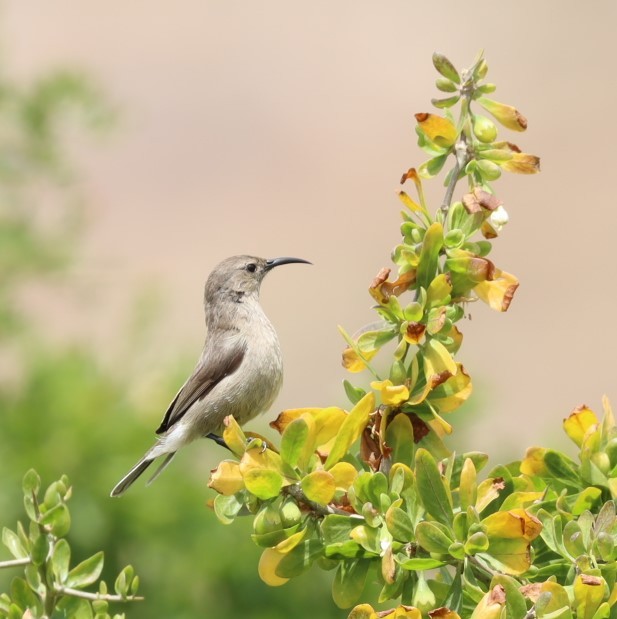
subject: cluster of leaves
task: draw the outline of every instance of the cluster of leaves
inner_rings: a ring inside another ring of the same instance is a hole
[[[136,596],[139,580],[131,566],[126,566],[116,578],[114,586],[115,594],[108,594],[107,583],[99,580],[104,564],[103,552],[98,552],[71,568],[71,549],[66,537],[70,528],[70,514],[67,503],[72,493],[66,477],[51,483],[40,498],[40,478],[34,470],[30,470],[23,478],[24,506],[29,522],[26,527],[19,521],[15,531],[5,527],[2,532],[2,541],[14,559],[0,562],[0,568],[24,567],[24,577],[13,577],[9,593],[0,594],[0,617],[10,619],[30,619],[58,617],[77,617],[81,619],[111,619],[108,612],[109,602],[122,602],[143,599]],[[84,589],[98,582],[98,592],[89,592]],[[123,619],[124,614],[115,614],[113,619]]]
[[[615,509],[617,446],[615,423],[607,403],[603,423],[587,407],[575,411],[564,423],[565,430],[580,448],[580,465],[555,450],[531,448],[523,461],[494,467],[483,480],[478,475],[488,462],[484,453],[452,454],[443,440],[452,428],[443,416],[456,410],[471,394],[471,380],[456,356],[463,338],[456,324],[464,315],[464,304],[479,299],[498,311],[507,311],[519,282],[514,276],[497,268],[487,257],[508,216],[492,186],[502,171],[537,173],[540,161],[509,142],[498,141],[495,123],[475,110],[479,105],[509,130],[523,131],[527,120],[514,108],[487,97],[496,87],[483,82],[488,68],[481,54],[469,70],[459,73],[448,59],[436,53],[432,59],[440,75],[436,86],[452,96],[432,102],[446,114],[416,114],[419,144],[432,158],[404,174],[401,182],[413,181],[418,201],[400,191],[404,206],[401,242],[391,256],[399,272],[390,280],[390,269],[382,269],[369,288],[381,320],[352,336],[341,330],[347,344],[342,363],[352,372],[369,371],[374,378],[366,388],[344,382],[352,410],[306,408],[283,411],[271,425],[281,433],[280,447],[244,433],[232,418],[227,418],[224,438],[235,458],[223,461],[212,473],[210,485],[219,493],[212,505],[221,522],[231,523],[237,515],[253,514],[254,542],[264,547],[259,566],[260,577],[271,586],[282,585],[313,565],[336,570],[332,592],[338,606],[351,609],[350,619],[491,618],[599,619],[617,616],[617,520]],[[445,198],[433,217],[427,206],[421,181],[437,174],[450,159],[453,163],[445,178]],[[399,600],[398,606],[378,611],[365,602],[358,605],[368,581],[378,584],[377,603]],[[371,365],[374,355],[395,340],[387,377],[379,375]],[[468,186],[460,201],[453,199],[456,185],[463,178]],[[450,108],[459,102],[461,111],[455,120]]]

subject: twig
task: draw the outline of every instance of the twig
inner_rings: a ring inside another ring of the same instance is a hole
[[[451,176],[441,207],[440,207],[445,216],[448,212],[451,204],[454,191],[459,179],[458,178],[460,171],[469,163],[470,157],[468,151],[466,135],[463,132],[455,145],[456,160],[455,165],[451,172]]]
[[[291,496],[297,501],[306,505],[314,512],[319,515],[324,516],[332,514],[338,514],[347,516],[353,518],[363,518],[358,514],[351,514],[344,510],[328,505],[324,506],[308,499],[302,490],[300,486],[295,483],[284,488],[285,492]]]
[[[55,589],[56,592],[62,594],[93,601],[100,600],[111,602],[144,601],[144,597],[140,596],[129,596],[113,595],[87,592],[72,588],[62,586]]]
[[[25,565],[29,565],[31,562],[31,558],[23,558],[21,559],[17,559],[4,561],[0,562],[0,569],[7,568],[16,567]]]

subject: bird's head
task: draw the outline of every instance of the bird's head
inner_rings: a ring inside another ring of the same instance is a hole
[[[292,263],[301,263],[312,264],[306,260],[290,257],[283,257],[272,259],[267,259],[245,255],[227,258],[214,268],[207,280],[205,288],[205,305],[215,302],[220,297],[237,302],[241,302],[248,297],[254,297],[258,295],[261,283],[267,273],[277,266]]]

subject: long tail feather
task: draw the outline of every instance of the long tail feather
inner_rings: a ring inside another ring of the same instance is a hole
[[[169,464],[175,455],[176,452],[172,452],[167,455],[163,461],[158,467],[154,473],[147,482],[145,486],[148,486],[158,478],[158,477]]]
[[[150,465],[154,460],[151,458],[144,457],[118,482],[111,492],[110,496],[115,497],[119,496],[125,492],[136,480]]]

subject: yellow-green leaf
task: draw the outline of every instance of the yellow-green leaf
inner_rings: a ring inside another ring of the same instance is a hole
[[[273,549],[267,547],[263,552],[260,558],[258,566],[258,574],[263,581],[270,586],[280,586],[286,583],[290,579],[281,577],[276,574],[276,570],[285,555],[280,553]]]
[[[302,489],[306,497],[313,502],[323,505],[327,505],[333,498],[336,490],[336,483],[332,474],[327,471],[322,470],[318,470],[311,473],[302,479],[301,484]]]
[[[335,439],[325,464],[325,468],[328,469],[341,460],[351,446],[361,435],[369,420],[369,416],[373,411],[375,407],[375,397],[373,393],[369,391],[356,405],[345,418]]]
[[[283,461],[292,467],[298,467],[304,471],[315,448],[316,438],[315,422],[311,416],[307,414],[292,421],[285,429],[281,437],[280,454]]]

